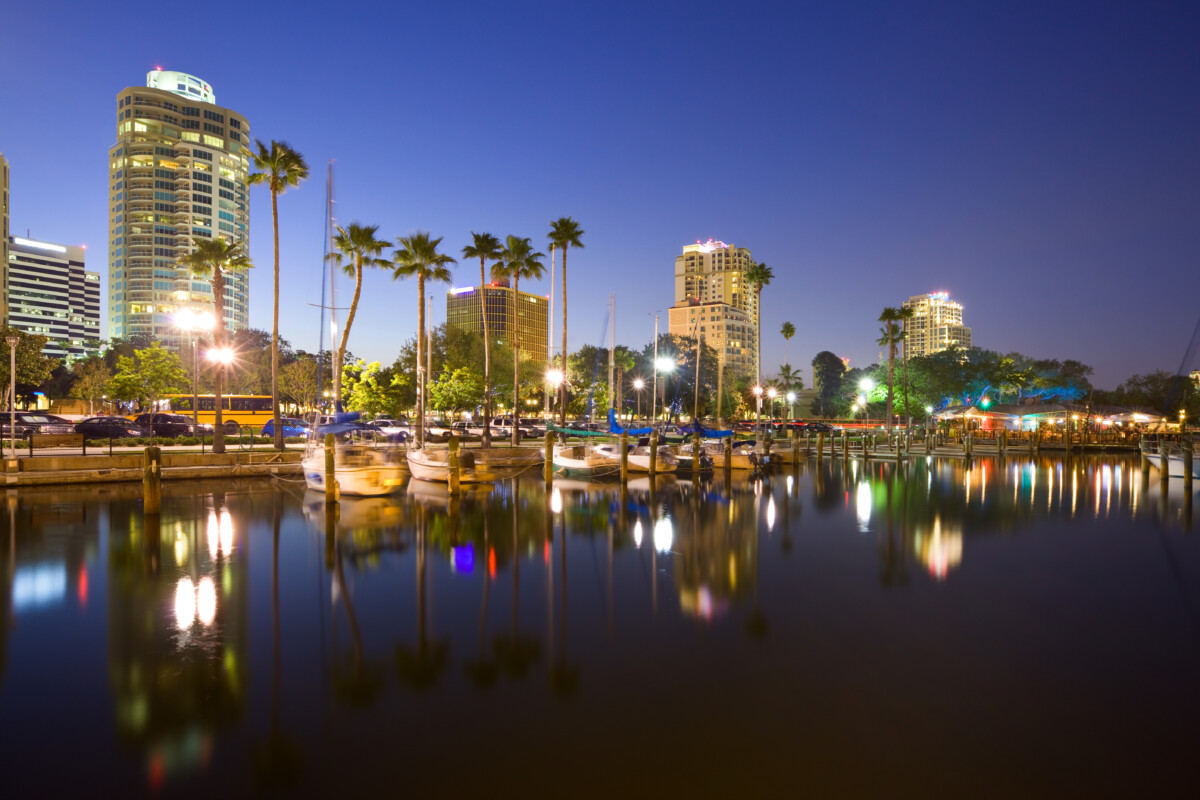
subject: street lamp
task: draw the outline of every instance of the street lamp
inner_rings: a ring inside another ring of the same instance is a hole
[[[665,357],[661,357],[656,359],[654,363],[655,369],[655,384],[657,384],[657,376],[659,372],[668,373],[674,369],[675,363],[673,359]],[[655,405],[657,398],[657,390],[655,387],[652,398],[652,412],[651,416],[652,420],[656,419]],[[666,405],[665,400],[665,382],[664,385],[664,409]]]
[[[774,403],[776,399],[778,394],[777,390],[773,387],[768,389],[767,394],[771,401],[770,408],[770,417],[773,423],[774,419]]]
[[[5,337],[10,349],[10,454],[15,455],[15,351],[20,338],[11,334],[10,336]]]
[[[874,389],[876,385],[873,379],[868,377],[861,380],[859,386],[861,391],[860,400],[863,406],[866,424],[869,428],[869,419],[867,395]]]
[[[925,405],[925,411],[927,416],[926,419],[926,425],[927,431],[931,428],[933,408],[931,405]]]
[[[789,391],[786,396],[786,398],[789,404],[789,420],[795,420],[794,409],[794,403],[796,399],[796,393]]]
[[[554,391],[547,395],[548,402],[547,411],[550,411],[551,405],[550,397],[557,398],[559,394],[559,387],[564,381],[565,376],[563,371],[556,368],[548,370],[545,374],[545,379],[547,383],[554,387]],[[514,426],[518,423],[514,419]]]
[[[761,409],[763,390],[762,386],[755,386],[752,390],[756,398],[756,441],[761,442],[762,438],[761,423]]]
[[[221,373],[219,385],[224,386],[227,366],[234,360],[234,351],[226,345],[208,350],[206,356],[209,361],[219,366]],[[219,428],[223,435],[223,398],[219,396],[214,396],[214,452],[216,452],[216,433]]]
[[[644,387],[644,380],[637,378],[633,382],[633,387],[637,393],[637,417],[640,421],[640,412],[641,392]]]
[[[212,329],[214,323],[212,314],[191,309],[184,309],[177,314],[175,319],[176,327],[191,334],[193,354],[193,420],[195,433],[199,434],[198,414],[198,336],[200,331],[207,331]]]

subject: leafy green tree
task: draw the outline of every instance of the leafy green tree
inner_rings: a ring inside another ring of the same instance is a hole
[[[180,259],[180,263],[190,268],[193,276],[210,280],[214,305],[213,314],[215,322],[213,333],[215,346],[219,349],[224,347],[226,343],[224,289],[226,271],[245,271],[251,267],[251,261],[244,252],[241,243],[227,241],[223,239],[209,239],[194,236],[193,243],[194,250]],[[225,449],[222,419],[222,390],[225,369],[217,367],[215,381],[215,418],[213,448],[213,453],[223,453]]]
[[[353,364],[347,366],[342,370],[343,390],[342,394],[346,398],[345,409],[350,410],[357,410],[370,417],[385,415],[391,416],[395,414],[398,398],[390,372],[382,370],[380,362],[367,362],[360,360]]]
[[[418,231],[411,235],[398,239],[394,257],[393,280],[416,277],[417,281],[418,320],[417,355],[417,446],[422,447],[424,443],[425,396],[422,390],[422,344],[425,334],[425,314],[424,289],[426,280],[450,283],[453,277],[447,265],[458,263],[451,256],[437,252],[443,237],[432,238],[428,232]]]
[[[838,409],[838,400],[843,393],[843,386],[847,367],[842,358],[829,351],[821,351],[813,359],[811,365],[814,371],[814,387],[817,391],[817,395],[812,413],[826,419]]]
[[[449,366],[445,366],[437,381],[430,385],[429,390],[430,399],[433,409],[441,411],[447,410],[456,411],[466,408],[473,408],[482,401],[483,385],[479,377],[466,367],[461,367],[451,370]]]
[[[188,377],[178,356],[155,342],[150,347],[139,350],[131,357],[123,356],[119,358],[117,371],[109,383],[110,393],[118,399],[136,401],[142,406],[153,410],[164,395],[182,392],[188,384]]]
[[[518,329],[518,311],[519,281],[523,278],[540,278],[544,273],[543,254],[533,250],[530,239],[507,235],[501,262],[493,266],[492,273],[494,278],[513,281],[513,307],[511,317],[513,329]],[[520,373],[520,347],[513,347],[513,380],[514,400],[513,411],[514,417],[519,416],[521,408]],[[512,445],[519,444],[519,426],[512,425]]]
[[[472,243],[462,249],[463,258],[480,258],[480,290],[479,294],[484,346],[483,399],[484,419],[491,420],[491,342],[486,306],[486,289],[487,281],[485,271],[487,261],[498,262],[503,254],[499,240],[491,233],[476,233],[472,231]],[[482,436],[482,448],[490,447],[491,440],[490,425],[484,424]]]
[[[94,401],[109,393],[109,383],[114,375],[99,356],[77,361],[72,368],[76,379],[70,390],[70,397],[81,400],[86,400],[89,404],[89,415],[94,414]]]
[[[0,345],[6,345],[8,336],[16,336],[18,340],[15,351],[17,396],[23,396],[22,386],[28,386],[31,391],[51,377],[54,370],[60,363],[60,359],[43,356],[42,352],[46,345],[47,337],[37,334],[31,334],[6,326],[0,330]],[[0,391],[6,399],[10,385],[10,354],[5,346],[0,362]],[[8,405],[7,399],[2,403],[7,409]]]
[[[560,218],[551,222],[551,229],[547,236],[553,247],[562,250],[562,281],[561,304],[562,326],[562,348],[561,352],[565,358],[568,352],[567,345],[567,252],[569,248],[584,249],[581,239],[585,232],[574,219],[569,216]],[[565,396],[566,389],[565,384],[561,387],[562,395],[562,416],[560,423],[565,425],[566,407]]]
[[[316,406],[318,400],[319,386],[319,368],[317,360],[309,356],[305,355],[286,365],[280,371],[280,390],[283,396],[300,405],[310,407]]]
[[[309,169],[303,157],[285,142],[272,140],[269,151],[260,140],[255,139],[257,152],[251,151],[251,157],[257,172],[249,174],[247,184],[266,184],[271,194],[274,254],[273,289],[273,321],[271,355],[271,392],[273,404],[273,426],[275,447],[280,450],[284,449],[279,403],[279,288],[280,256],[277,196],[284,193],[288,187],[296,187],[309,177]]]
[[[333,355],[332,389],[335,409],[340,401],[341,371],[345,363],[348,339],[360,299],[364,268],[380,268],[391,265],[389,261],[378,257],[390,242],[374,238],[380,226],[367,226],[351,223],[347,229],[338,226],[334,241],[335,251],[328,257],[342,268],[344,273],[355,278],[355,287],[348,313],[339,343]]]

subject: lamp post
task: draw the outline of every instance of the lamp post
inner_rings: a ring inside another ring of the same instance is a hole
[[[640,411],[641,393],[645,385],[643,380],[640,377],[633,380],[633,387],[637,393],[637,417],[640,422]]]
[[[763,387],[755,385],[752,390],[756,398],[756,442],[762,442],[761,417],[761,411]]]
[[[860,397],[864,410],[864,416],[868,427],[870,426],[867,395],[875,388],[875,382],[870,378],[863,378],[860,382],[859,386],[862,393]]]
[[[211,330],[213,326],[213,318],[210,313],[186,309],[176,315],[176,327],[190,334],[193,353],[193,419],[194,431],[198,436],[200,432],[198,422],[198,332]]]
[[[668,373],[674,369],[675,363],[673,359],[665,357],[655,358],[655,383],[657,386],[657,376],[659,372]],[[655,404],[657,397],[652,397],[652,420],[656,418],[655,409]],[[665,396],[666,392],[665,379],[664,380],[664,389],[663,396],[664,410],[666,407],[666,403]]]
[[[794,403],[796,399],[796,393],[789,391],[786,396],[787,401],[789,405],[789,422],[795,419],[794,410]]]
[[[770,400],[770,412],[769,416],[773,424],[774,421],[774,406],[778,393],[774,387],[769,388],[767,393]]]
[[[6,339],[10,349],[10,455],[15,455],[15,353],[17,345],[19,342],[19,337],[15,336],[7,336]]]
[[[930,404],[925,406],[926,418],[926,422],[927,436],[929,431],[931,427],[932,419],[933,408]]]
[[[547,371],[545,375],[545,379],[548,384],[554,387],[554,392],[546,397],[558,397],[559,386],[563,383],[565,377],[562,370],[555,368]],[[547,412],[550,412],[551,408],[548,399]]]
[[[224,453],[223,402],[223,397],[217,393],[214,397],[214,432],[213,453]],[[233,350],[226,346],[211,349],[206,353],[208,360],[216,364],[221,371],[218,386],[224,386],[227,368],[234,358]]]

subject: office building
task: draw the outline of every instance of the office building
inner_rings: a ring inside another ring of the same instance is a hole
[[[489,331],[492,341],[514,347],[514,335],[521,359],[545,362],[548,357],[548,301],[545,297],[521,291],[517,293],[514,305],[514,290],[503,282],[481,287],[462,287],[449,290],[446,299],[446,317],[448,325],[464,330],[483,333],[482,311],[480,305],[480,291],[483,291],[486,304]]]
[[[0,326],[7,326],[7,267],[9,259],[8,251],[9,231],[9,165],[4,155],[0,152],[0,294]]]
[[[963,324],[963,308],[961,304],[951,301],[947,292],[936,292],[912,297],[902,305],[913,310],[913,317],[905,322],[907,356],[911,358],[936,353],[947,349],[953,345],[963,349],[972,347],[972,330]]]
[[[711,240],[684,246],[681,254],[675,257],[675,279],[674,304],[669,310],[669,332],[673,335],[690,337],[701,336],[707,344],[715,349],[722,363],[753,375],[755,368],[758,314],[758,301],[756,292],[745,284],[745,271],[754,263],[750,250]]]
[[[100,344],[100,274],[85,270],[85,250],[81,247],[69,246],[20,237],[8,237],[7,281],[6,286],[8,320],[11,327],[29,333],[48,337],[43,355],[70,360],[99,351]]]
[[[195,238],[219,238],[249,245],[247,186],[251,140],[247,118],[216,103],[213,89],[203,80],[183,73],[158,70],[148,73],[146,87],[126,88],[117,95],[117,139],[109,154],[109,276],[107,306],[108,336],[125,338],[144,333],[174,349],[186,344],[188,335],[176,328],[175,314],[182,309],[214,310],[209,280],[195,277],[177,261],[192,250]],[[248,326],[249,275],[230,271],[221,304],[226,330],[231,333]]]

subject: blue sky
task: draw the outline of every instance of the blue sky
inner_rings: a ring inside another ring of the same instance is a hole
[[[89,247],[88,266],[106,276],[106,151],[115,139],[115,95],[157,66],[196,74],[212,84],[219,103],[248,116],[254,137],[286,139],[307,157],[314,178],[281,198],[283,335],[299,348],[316,349],[321,265],[325,164],[334,158],[338,221],[377,224],[390,240],[425,228],[456,256],[472,230],[532,237],[544,250],[550,219],[571,214],[585,229],[585,249],[568,255],[569,346],[602,343],[608,295],[616,293],[618,342],[641,347],[673,299],[673,260],[683,244],[710,237],[749,248],[777,274],[763,296],[763,372],[784,361],[783,321],[797,325],[785,357],[806,369],[816,351],[831,349],[860,367],[879,359],[877,314],[917,293],[945,289],[962,304],[979,347],[1089,362],[1099,386],[1111,388],[1134,372],[1178,368],[1197,319],[1200,185],[1200,6],[1193,3],[668,3],[664,2],[251,4],[236,10],[175,11],[161,3],[83,4],[50,1],[7,8],[5,47],[0,50],[0,148],[12,164],[12,232]],[[389,363],[416,328],[415,285],[369,274],[349,349],[361,356]],[[269,330],[271,245],[269,194],[253,189],[251,325]],[[479,263],[461,263],[456,283],[468,284]],[[439,289],[434,321],[445,318]],[[548,279],[527,288],[548,293]]]

